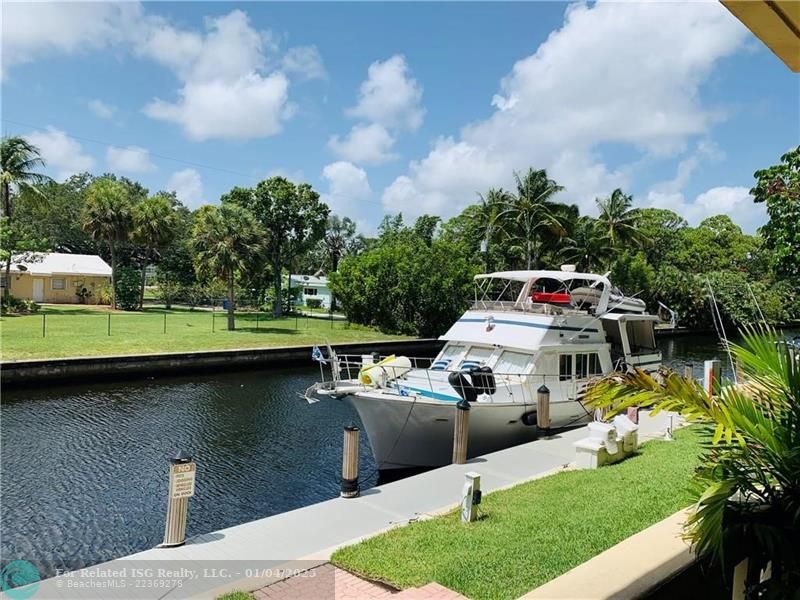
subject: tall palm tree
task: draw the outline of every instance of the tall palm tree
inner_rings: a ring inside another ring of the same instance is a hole
[[[235,277],[254,269],[258,264],[263,249],[261,244],[265,236],[265,232],[250,211],[236,204],[224,202],[219,207],[210,205],[203,206],[196,212],[191,241],[194,252],[195,269],[201,279],[216,278],[225,282],[228,294],[227,329],[235,330]]]
[[[693,478],[696,502],[687,524],[687,535],[699,553],[722,563],[731,556],[740,561],[745,554],[756,575],[771,562],[771,578],[762,583],[757,576],[748,585],[748,598],[791,598],[800,587],[800,475],[800,351],[791,346],[771,329],[747,329],[742,332],[743,344],[729,346],[742,372],[744,383],[723,382],[717,386],[711,399],[698,382],[669,373],[662,384],[640,370],[630,374],[609,376],[588,391],[587,404],[596,407],[613,407],[612,414],[633,406],[654,406],[655,410],[677,411],[691,422],[702,424],[708,435],[707,449]]]
[[[632,196],[624,194],[621,189],[616,188],[608,198],[595,200],[601,213],[598,218],[600,230],[608,239],[612,248],[617,249],[623,245],[629,243],[640,245],[644,237],[638,227],[638,214],[632,207]]]
[[[484,195],[479,195],[479,201],[475,215],[477,222],[476,224],[482,235],[482,240],[483,246],[482,251],[484,255],[484,267],[486,272],[490,271],[489,259],[491,246],[496,236],[498,225],[498,219],[503,209],[510,202],[510,194],[501,188],[492,188]]]
[[[36,171],[45,166],[45,162],[41,157],[39,149],[21,137],[4,137],[0,143],[0,209],[5,220],[4,227],[10,228],[13,214],[13,193],[27,192],[39,195],[43,194],[38,187],[48,182],[50,178]],[[11,255],[13,248],[6,248],[5,265],[5,278],[6,284],[3,291],[4,299],[7,303],[10,295],[10,268],[12,259]]]
[[[116,254],[118,244],[128,240],[132,227],[132,204],[127,187],[121,182],[107,178],[101,178],[94,181],[88,188],[82,216],[82,227],[93,239],[103,241],[108,245],[111,257],[112,274],[111,279],[111,308],[116,310],[116,273],[117,269]]]
[[[132,241],[142,247],[143,257],[141,268],[141,285],[139,307],[143,306],[144,293],[147,265],[157,258],[158,252],[172,242],[175,237],[179,221],[178,215],[169,198],[162,195],[157,195],[146,199],[134,205],[132,212],[132,220],[133,228],[131,234]]]
[[[545,170],[530,169],[522,178],[515,172],[517,192],[504,202],[504,208],[499,214],[499,219],[502,223],[502,228],[522,254],[527,269],[538,265],[543,247],[543,241],[546,233],[561,238],[566,232],[561,212],[563,205],[552,200],[553,195],[565,189],[554,181],[548,178]]]
[[[336,215],[329,216],[324,236],[321,242],[325,249],[327,259],[332,273],[337,271],[340,260],[352,251],[356,237],[356,224],[348,217],[341,218]],[[336,298],[332,295],[330,309],[333,313],[336,309]]]
[[[577,264],[578,270],[591,272],[606,267],[613,255],[613,251],[606,236],[599,230],[598,221],[590,216],[585,215],[578,218],[571,234],[564,240],[564,244],[559,254],[565,262]]]

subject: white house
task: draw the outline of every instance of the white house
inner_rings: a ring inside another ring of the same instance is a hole
[[[321,306],[325,308],[330,308],[332,295],[328,285],[328,279],[324,276],[294,274],[289,276],[289,284],[290,288],[299,288],[303,289],[298,299],[305,305],[309,299],[320,299],[322,302]]]

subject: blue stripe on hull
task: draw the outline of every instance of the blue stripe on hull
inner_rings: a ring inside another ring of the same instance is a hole
[[[528,327],[551,330],[585,332],[592,332],[597,333],[598,329],[550,325],[541,323],[516,321],[501,319],[493,319],[493,323]],[[478,323],[485,323],[487,319],[479,318],[462,318],[457,322]]]

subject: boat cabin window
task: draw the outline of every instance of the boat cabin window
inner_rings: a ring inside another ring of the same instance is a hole
[[[506,350],[501,353],[493,369],[495,373],[504,374],[512,374],[525,373],[529,367],[533,357],[531,354],[516,352]]]
[[[562,381],[568,380],[572,378],[572,354],[559,354],[559,380]]]
[[[652,321],[639,321],[634,320],[626,322],[626,331],[630,348],[631,355],[642,354],[650,354],[655,353],[657,349],[655,341]]]
[[[584,378],[597,375],[602,373],[599,357],[597,353],[583,353],[575,355],[575,376],[578,378]]]
[[[437,359],[433,363],[431,367],[432,370],[446,370],[453,360],[463,353],[466,347],[465,345],[455,344],[448,344],[443,349]]]
[[[488,360],[494,352],[494,347],[489,347],[471,346],[466,355],[459,365],[459,370],[466,370],[480,366]]]

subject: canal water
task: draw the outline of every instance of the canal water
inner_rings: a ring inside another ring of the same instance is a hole
[[[324,401],[309,406],[298,394],[320,377],[318,368],[302,368],[156,378],[133,381],[11,390],[4,392],[0,409],[1,468],[0,560],[24,559],[36,562],[45,577],[60,569],[75,569],[157,546],[163,536],[168,458],[180,449],[192,453],[198,465],[196,495],[191,499],[187,532],[191,535],[217,530],[300,507],[337,496],[341,462],[342,426],[359,419],[347,402]],[[684,363],[693,362],[699,378],[703,359],[724,358],[713,336],[686,336],[660,339],[666,363],[682,370]],[[378,480],[365,438],[361,447],[362,483],[370,487]]]

